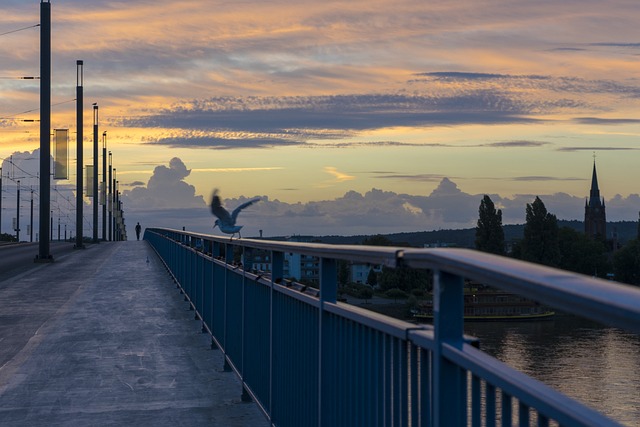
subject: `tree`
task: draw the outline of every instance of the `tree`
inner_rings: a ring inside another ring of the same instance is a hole
[[[374,246],[393,246],[393,242],[385,236],[379,234],[369,237],[365,238],[362,243],[363,245]]]
[[[614,254],[613,260],[615,279],[617,281],[633,285],[640,285],[640,240],[635,239],[630,241],[621,249]]]
[[[431,280],[429,273],[425,270],[415,269],[405,266],[400,266],[396,268],[389,268],[383,266],[382,271],[379,277],[378,283],[381,289],[385,291],[395,288],[398,288],[404,291],[409,291],[416,288],[425,289],[429,289]]]
[[[611,267],[607,257],[607,247],[601,240],[589,238],[586,234],[568,227],[562,227],[559,231],[559,247],[561,255],[558,267],[567,270],[588,275],[603,277],[609,272]]]
[[[338,281],[339,285],[344,285],[348,283],[350,278],[350,274],[348,262],[344,260],[339,260],[337,264],[338,270]]]
[[[409,295],[404,291],[400,289],[396,288],[393,288],[388,290],[385,294],[388,298],[390,298],[394,299],[394,302],[397,303],[399,299],[406,299]]]
[[[366,301],[370,299],[374,296],[374,292],[371,288],[364,286],[366,287],[362,287],[358,293],[358,297],[365,300]]]
[[[0,234],[0,241],[14,242],[17,241],[15,235],[12,235],[7,233],[4,233]]]
[[[479,218],[477,222],[475,244],[477,249],[481,251],[497,254],[504,255],[504,231],[502,227],[502,213],[500,209],[496,210],[493,202],[488,195],[484,195],[479,207]]]
[[[557,219],[555,215],[548,213],[544,204],[537,195],[534,202],[526,205],[526,223],[524,229],[524,235],[521,245],[521,256],[523,260],[551,266],[557,266],[560,260],[560,254]]]
[[[369,271],[366,283],[370,285],[374,288],[377,286],[378,282],[378,276],[376,272],[375,272],[372,267]]]

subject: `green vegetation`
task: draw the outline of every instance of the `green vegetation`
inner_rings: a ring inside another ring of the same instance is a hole
[[[0,233],[0,241],[11,242],[17,242],[16,237],[17,236],[6,233],[2,233],[1,235]]]
[[[526,222],[524,230],[524,236],[520,248],[520,255],[521,259],[532,262],[552,266],[558,266],[560,259],[559,232],[556,216],[548,212],[544,204],[539,197],[536,197],[533,203],[526,205]]]
[[[480,203],[479,212],[479,218],[477,222],[475,244],[477,249],[481,251],[500,255],[504,254],[505,242],[504,235],[504,231],[502,227],[502,213],[500,209],[496,210],[493,202],[489,196],[485,195]]]
[[[616,280],[625,283],[640,286],[640,240],[636,239],[629,242],[622,248],[616,252],[613,257],[613,263]]]

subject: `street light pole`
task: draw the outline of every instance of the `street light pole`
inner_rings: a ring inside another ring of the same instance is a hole
[[[98,105],[94,103],[93,106],[94,115],[93,128],[94,137],[93,152],[93,219],[93,243],[98,243],[98,204],[99,200],[98,193],[98,122]]]
[[[35,259],[36,262],[52,262],[53,258],[50,253],[50,244],[47,238],[49,231],[50,193],[51,168],[50,163],[51,151],[50,147],[51,109],[51,3],[47,0],[41,0],[40,57],[40,180],[40,208],[39,225],[40,233],[39,252]]]
[[[19,244],[20,240],[20,180],[18,180],[17,183],[17,206],[16,227],[16,239]]]
[[[107,133],[105,130],[103,133],[103,144],[102,155],[103,159],[102,190],[100,193],[100,199],[103,206],[102,213],[102,240],[107,241],[106,232],[107,208],[106,193],[107,157],[106,159],[107,153]]]
[[[113,208],[112,187],[112,154],[109,150],[109,172],[108,195],[107,199],[108,207],[108,235],[109,241],[113,241],[112,234],[112,212]]]
[[[76,202],[76,242],[73,248],[80,249],[84,248],[83,239],[83,166],[84,162],[83,157],[83,60],[77,60],[77,77],[76,98],[77,132],[77,159]]]
[[[2,191],[2,167],[0,167],[0,237],[2,234]]]
[[[31,189],[31,193],[30,210],[30,242],[33,242],[33,208],[34,204],[33,197],[33,189]]]

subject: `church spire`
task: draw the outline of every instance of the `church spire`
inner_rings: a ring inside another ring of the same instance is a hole
[[[589,206],[594,207],[603,205],[600,198],[600,194],[598,184],[596,168],[595,159],[594,159],[591,188],[590,191]]]
[[[606,238],[606,218],[604,198],[600,199],[600,193],[598,184],[595,160],[595,153],[594,156],[594,160],[590,193],[588,200],[585,205],[585,220],[584,222],[586,235],[593,239],[598,236],[602,239]]]

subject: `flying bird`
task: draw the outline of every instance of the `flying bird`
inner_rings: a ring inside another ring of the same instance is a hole
[[[213,194],[211,205],[211,213],[218,218],[215,222],[213,228],[218,227],[223,233],[231,234],[231,239],[237,233],[241,239],[240,231],[243,226],[236,224],[237,217],[241,210],[261,200],[260,198],[255,198],[242,204],[237,207],[230,213],[223,207],[220,197],[218,195],[218,190],[216,189]]]

